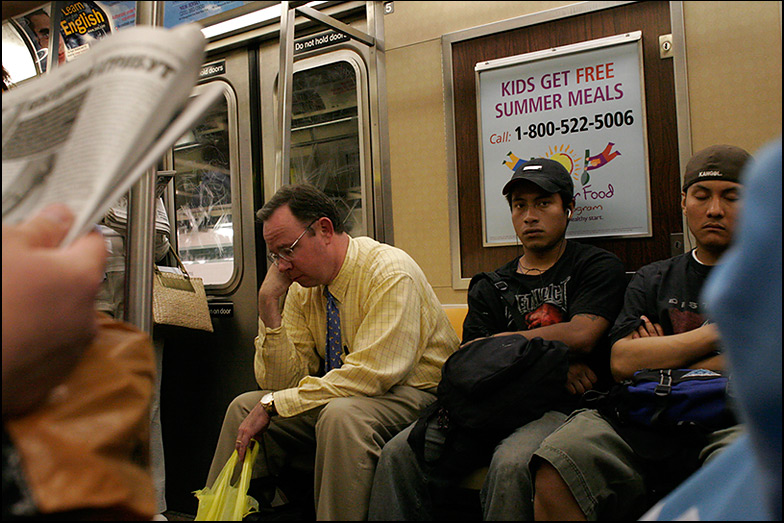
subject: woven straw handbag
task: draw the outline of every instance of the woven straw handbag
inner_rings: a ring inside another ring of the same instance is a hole
[[[207,302],[203,280],[189,275],[177,253],[172,249],[170,249],[177,261],[181,273],[162,271],[156,264],[154,273],[153,292],[153,320],[155,325],[164,326],[174,326],[213,332],[213,327]]]

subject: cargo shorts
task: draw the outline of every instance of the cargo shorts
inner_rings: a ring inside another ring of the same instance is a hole
[[[531,465],[535,470],[538,458],[548,462],[557,470],[571,491],[575,499],[588,520],[614,520],[636,518],[643,514],[652,504],[646,483],[644,462],[606,420],[596,410],[578,410],[569,417],[562,426],[545,439],[535,452]],[[699,460],[702,465],[741,434],[742,427],[737,425],[726,429],[718,430],[709,435],[707,444],[699,451]]]

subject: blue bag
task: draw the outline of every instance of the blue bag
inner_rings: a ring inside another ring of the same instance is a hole
[[[608,405],[618,422],[651,428],[668,429],[680,427],[695,427],[710,431],[728,427],[738,423],[730,406],[728,391],[729,381],[727,376],[719,372],[705,369],[645,369],[636,372],[632,378],[621,383],[610,394],[611,398]]]
[[[580,406],[597,409],[641,460],[641,465],[646,481],[650,506],[700,467],[702,461],[700,457],[701,450],[708,444],[710,432],[738,424],[731,406],[731,396],[728,392],[730,380],[722,373],[704,369],[644,369],[635,373],[633,377],[615,385],[608,393],[585,392]]]

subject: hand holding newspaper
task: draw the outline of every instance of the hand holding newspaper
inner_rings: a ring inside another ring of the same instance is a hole
[[[21,221],[51,203],[63,202],[72,210],[77,219],[62,245],[67,244],[87,232],[120,197],[186,132],[222,93],[220,85],[210,85],[197,96],[190,97],[202,63],[205,41],[197,24],[188,24],[172,29],[140,26],[124,30],[100,40],[86,53],[77,59],[5,93],[2,99],[2,222],[8,224]]]

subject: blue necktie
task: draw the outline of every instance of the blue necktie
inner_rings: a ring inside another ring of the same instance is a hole
[[[326,372],[341,367],[342,363],[341,359],[342,347],[339,312],[335,298],[326,287],[324,293],[327,299],[326,317],[327,321],[326,356],[325,366]]]

